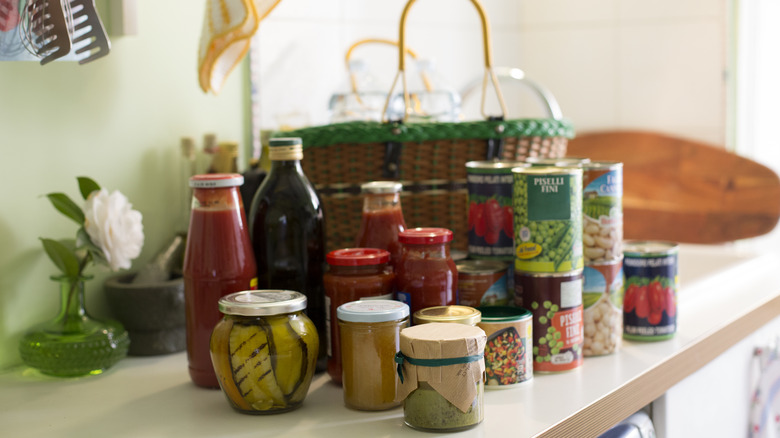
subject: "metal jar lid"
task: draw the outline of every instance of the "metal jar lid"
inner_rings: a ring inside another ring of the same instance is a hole
[[[414,313],[413,318],[414,324],[421,324],[438,322],[439,323],[455,323],[469,325],[475,325],[481,321],[481,312],[475,308],[467,306],[457,305],[450,305],[448,306],[438,306],[421,309]]]
[[[380,194],[384,194],[397,193],[401,192],[403,186],[400,182],[392,181],[373,181],[361,185],[361,190],[363,193]]]
[[[451,242],[453,239],[453,234],[451,230],[443,228],[412,228],[399,232],[398,238],[400,243],[409,244],[421,245],[443,243]]]
[[[391,300],[369,300],[364,300],[349,302],[342,305],[337,308],[337,318],[342,321],[367,323],[376,322],[383,322],[400,320],[408,317],[410,312],[408,305],[399,301]]]
[[[332,266],[361,266],[378,265],[388,263],[390,259],[390,253],[385,250],[373,248],[346,248],[329,252],[326,256],[327,263]]]
[[[267,316],[294,312],[304,310],[307,304],[307,297],[303,294],[295,291],[283,290],[249,290],[231,294],[221,298],[218,302],[218,307],[221,312],[228,315],[249,316]]]
[[[192,176],[189,180],[189,186],[192,188],[220,188],[240,186],[244,184],[244,178],[241,174],[226,173],[218,173],[214,174],[201,174]]]

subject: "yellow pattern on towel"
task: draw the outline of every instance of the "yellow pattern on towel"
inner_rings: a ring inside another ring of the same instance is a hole
[[[228,75],[240,62],[248,51],[252,37],[256,31],[260,21],[282,0],[207,0],[199,50],[198,63],[198,73],[200,86],[204,92],[219,93]]]

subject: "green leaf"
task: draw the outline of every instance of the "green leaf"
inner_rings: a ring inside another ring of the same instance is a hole
[[[44,238],[40,238],[43,244],[45,251],[53,262],[64,275],[74,278],[78,277],[79,273],[79,262],[76,256],[62,243],[55,240]]]
[[[94,244],[83,226],[77,232],[77,238],[78,246],[86,248],[87,250],[92,256],[94,260],[102,262],[107,262],[102,250],[98,246]]]
[[[82,176],[77,177],[79,187],[82,197],[86,200],[90,194],[94,191],[98,191],[102,188],[95,181],[88,177]]]
[[[77,205],[66,195],[62,193],[51,193],[46,195],[56,209],[80,225],[82,225],[85,220],[85,216],[81,208]]]

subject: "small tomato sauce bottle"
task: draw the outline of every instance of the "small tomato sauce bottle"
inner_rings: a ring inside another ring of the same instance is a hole
[[[391,253],[391,265],[396,269],[401,258],[402,248],[397,235],[406,229],[400,199],[401,183],[390,181],[375,181],[361,185],[361,190],[364,195],[364,200],[361,225],[356,242],[356,247],[385,249]]]
[[[328,361],[327,370],[333,381],[342,383],[342,368],[339,326],[337,322],[337,308],[347,302],[369,299],[392,299],[395,275],[388,265],[390,258],[390,253],[386,250],[371,248],[351,248],[332,251],[325,256],[330,270],[323,275],[323,283],[325,293],[327,352]]]
[[[211,361],[209,350],[209,342],[213,329],[222,318],[218,305],[219,299],[231,293],[257,288],[255,259],[249,237],[242,201],[238,188],[243,182],[243,176],[236,174],[209,174],[190,177],[189,184],[193,190],[192,211],[187,237],[183,270],[185,296],[187,352],[190,377],[195,384],[202,387],[220,388]]]
[[[403,247],[402,257],[398,267],[396,282],[396,299],[409,305],[412,314],[426,307],[454,305],[457,300],[457,285],[458,277],[456,265],[450,254],[450,243],[454,237],[452,231],[442,228],[413,228],[399,233],[399,241]]]

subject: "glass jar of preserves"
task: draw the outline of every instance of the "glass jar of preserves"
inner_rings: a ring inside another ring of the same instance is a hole
[[[430,323],[403,329],[400,336],[400,351],[396,357],[400,382],[399,397],[403,402],[405,424],[416,429],[439,432],[464,430],[479,424],[484,419],[484,387],[483,376],[485,371],[484,352],[486,337],[484,331],[477,327],[462,324]]]
[[[269,414],[290,411],[300,406],[307,394],[315,370],[319,344],[317,329],[304,312],[307,302],[306,296],[298,292],[279,290],[264,290],[260,291],[242,291],[219,299],[219,310],[225,315],[214,329],[210,343],[211,360],[220,385],[232,407],[241,413],[258,414]]]
[[[326,260],[329,266],[329,271],[324,274],[323,281],[325,292],[327,351],[328,363],[327,370],[334,382],[341,383],[342,379],[341,352],[340,348],[339,327],[336,313],[339,306],[348,302],[366,299],[392,299],[395,276],[388,264],[390,257],[389,251],[373,248],[350,248],[332,251],[326,255]]]
[[[343,373],[344,400],[347,407],[360,410],[385,410],[399,405],[401,400],[396,400],[397,386],[397,378],[394,358],[399,349],[399,339],[400,331],[409,325],[409,309],[407,305],[393,300],[366,300],[346,303],[338,307],[337,313],[341,339],[341,354]]]
[[[473,307],[458,305],[453,305],[449,306],[440,306],[425,308],[414,313],[413,318],[414,325],[421,324],[438,322],[441,323],[456,323],[476,326],[481,320],[481,312]]]
[[[219,298],[235,292],[256,288],[256,267],[238,187],[243,183],[243,176],[236,174],[207,174],[190,177],[189,184],[193,189],[192,210],[186,243],[183,270],[185,297],[186,336],[189,373],[192,380],[198,386],[215,388],[219,387],[209,356],[209,339],[213,329],[221,317],[217,305]]]
[[[456,265],[450,254],[450,243],[453,238],[453,234],[450,230],[442,228],[412,228],[399,233],[399,242],[404,246],[401,261],[398,266],[396,282],[396,296],[398,300],[409,304],[412,313],[427,307],[452,305],[456,304],[456,295],[458,278]]]
[[[402,254],[402,248],[397,235],[406,229],[406,226],[401,206],[400,193],[402,189],[402,183],[389,181],[375,181],[360,185],[364,198],[361,224],[356,242],[356,247],[363,247],[385,249],[391,253],[391,264],[396,270]]]

